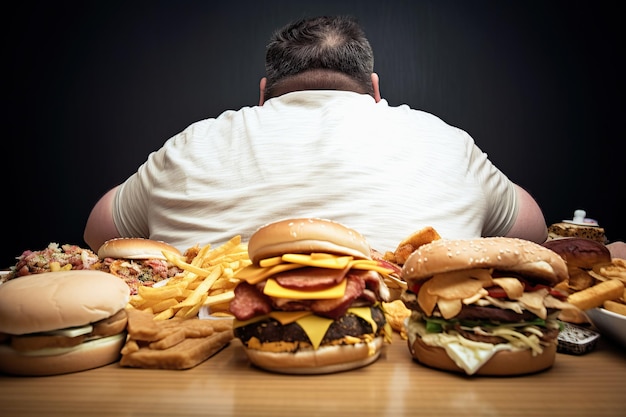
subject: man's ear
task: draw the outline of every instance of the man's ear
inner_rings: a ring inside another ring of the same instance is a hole
[[[263,105],[265,100],[264,93],[267,80],[266,77],[262,77],[260,81],[260,85],[259,106],[261,106]]]
[[[372,73],[371,76],[372,83],[375,101],[378,102],[382,99],[381,98],[379,83],[379,77],[377,73]]]

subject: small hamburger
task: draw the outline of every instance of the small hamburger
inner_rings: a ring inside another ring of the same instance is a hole
[[[612,258],[609,250],[604,244],[594,240],[583,238],[572,237],[546,241],[542,245],[555,252],[565,260],[567,265],[569,277],[566,283],[568,292],[572,293],[589,287],[594,284],[594,277],[589,273],[595,266],[601,264],[610,264]]]
[[[440,239],[422,246],[409,256],[403,267],[402,276],[407,282],[407,289],[402,295],[403,302],[412,312],[407,322],[408,343],[410,352],[416,361],[428,367],[471,375],[519,375],[542,371],[552,366],[555,360],[560,323],[556,321],[561,309],[570,307],[566,302],[567,294],[553,287],[568,277],[565,261],[554,252],[530,241],[501,237],[463,240]]]
[[[363,236],[346,226],[327,220],[312,218],[299,218],[280,221],[261,227],[251,237],[248,243],[248,252],[252,265],[241,270],[236,277],[241,279],[234,292],[234,299],[230,302],[229,310],[235,316],[234,335],[241,341],[252,364],[269,371],[294,374],[318,374],[345,371],[372,364],[380,355],[384,340],[389,342],[392,331],[386,320],[381,303],[389,299],[389,290],[382,276],[394,272],[370,257],[371,249]]]
[[[9,374],[31,376],[54,375],[81,371],[106,365],[117,361],[126,339],[127,314],[125,309],[130,297],[129,290],[124,282],[109,274],[93,270],[69,270],[28,275],[0,285],[0,371]]]
[[[106,241],[98,250],[97,255],[102,261],[98,270],[110,273],[124,280],[131,290],[131,295],[135,295],[139,286],[152,286],[158,282],[172,277],[182,272],[182,270],[168,261],[162,252],[167,251],[180,256],[180,250],[162,241],[140,238],[117,238]]]

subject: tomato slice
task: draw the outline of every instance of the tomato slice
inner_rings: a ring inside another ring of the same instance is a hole
[[[488,288],[487,287],[488,294],[490,297],[497,298],[507,298],[507,294],[503,288],[496,286]]]
[[[416,294],[418,294],[420,289],[422,285],[422,283],[416,283],[412,285],[407,288],[412,292]]]

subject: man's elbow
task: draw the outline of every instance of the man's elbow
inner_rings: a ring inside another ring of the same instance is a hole
[[[529,193],[519,186],[516,186],[518,192],[519,206],[517,218],[509,231],[506,235],[508,237],[516,237],[532,241],[538,243],[542,243],[546,241],[548,236],[548,231],[546,221],[542,211],[535,199]]]

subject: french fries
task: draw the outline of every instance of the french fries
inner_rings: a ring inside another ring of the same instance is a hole
[[[564,321],[575,323],[589,323],[589,318],[582,312],[592,308],[601,307],[619,314],[626,315],[626,259],[612,258],[610,262],[604,262],[594,265],[592,269],[584,269],[577,267],[568,268],[569,279],[556,286],[569,293],[568,302],[580,310],[578,311],[570,310],[562,312],[559,318]]]
[[[162,252],[168,261],[180,268],[183,272],[169,279],[164,285],[155,287],[139,287],[137,295],[132,296],[129,304],[136,309],[151,312],[156,320],[167,320],[174,317],[189,318],[196,316],[203,306],[210,306],[218,313],[223,313],[229,302],[234,296],[234,289],[240,280],[233,278],[238,271],[251,264],[247,251],[247,244],[241,242],[241,237],[237,235],[219,247],[213,248],[209,245],[199,248],[195,247],[190,249],[188,253],[196,253],[191,262],[185,257],[169,251]]]
[[[582,310],[586,310],[597,307],[602,306],[605,301],[617,299],[623,295],[624,291],[624,284],[619,280],[615,279],[611,279],[572,294],[568,297],[567,301]]]

